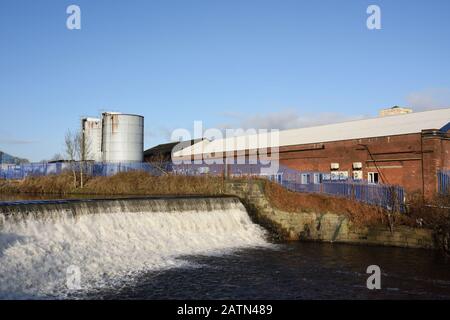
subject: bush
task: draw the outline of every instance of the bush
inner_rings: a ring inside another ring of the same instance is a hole
[[[437,230],[444,229],[450,232],[450,195],[437,195],[433,200],[426,203],[423,202],[421,197],[417,197],[410,201],[408,208],[408,216],[415,220],[417,224],[430,228]]]

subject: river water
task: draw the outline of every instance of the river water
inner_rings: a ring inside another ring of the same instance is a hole
[[[216,256],[189,256],[184,258],[192,263],[190,267],[177,268],[160,272],[151,272],[143,274],[134,283],[118,288],[88,293],[77,298],[114,299],[450,299],[450,260],[439,253],[425,250],[377,247],[364,247],[341,244],[332,244],[291,242],[278,244],[273,248],[240,250],[234,253]],[[373,264],[378,265],[382,270],[380,290],[368,290],[366,284],[367,278],[366,267]]]
[[[381,247],[369,247],[339,244],[288,242],[275,244],[261,227],[252,222],[242,204],[235,198],[201,198],[169,199],[121,199],[67,204],[75,209],[75,215],[66,207],[39,204],[3,206],[4,215],[0,214],[0,299],[220,299],[450,299],[450,259],[437,251]],[[378,265],[381,270],[381,290],[369,290],[366,286],[367,275],[366,270],[369,265]]]

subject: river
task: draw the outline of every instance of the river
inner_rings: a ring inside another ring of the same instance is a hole
[[[23,206],[0,206],[0,269],[0,298],[15,299],[450,299],[450,259],[437,251],[380,247],[370,247],[329,243],[273,242],[265,231],[251,220],[241,203],[235,198],[192,198],[180,199],[161,198],[157,199],[122,199],[60,204],[34,204]],[[366,286],[368,265],[378,265],[381,269],[381,290],[369,290]]]
[[[142,274],[136,281],[122,287],[109,290],[103,290],[76,297],[81,298],[110,299],[450,299],[450,260],[439,253],[420,249],[411,249],[376,247],[365,247],[341,244],[311,243],[291,242],[278,244],[274,248],[268,249],[252,248],[240,250],[234,253],[214,256],[189,256],[183,257],[192,264],[188,267],[175,268],[161,272],[151,272]],[[366,272],[366,267],[376,263],[382,270],[380,290],[368,290],[365,282],[369,276]]]

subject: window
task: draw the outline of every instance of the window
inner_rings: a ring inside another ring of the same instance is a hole
[[[261,174],[261,176],[265,176],[271,181],[273,181],[281,184],[283,181],[282,177],[282,173],[278,173],[278,174],[271,175],[267,175]]]
[[[308,184],[310,183],[310,179],[309,174],[301,174],[301,184]]]
[[[363,178],[363,172],[359,170],[355,171],[353,171],[353,179],[356,180],[362,180]]]
[[[360,162],[353,162],[353,166],[352,164],[354,170],[361,170],[362,168],[362,163]]]
[[[275,177],[277,183],[281,184],[282,182],[282,174],[276,174]]]
[[[331,171],[335,171],[339,170],[339,163],[331,163],[330,167]]]
[[[369,172],[368,175],[368,183],[373,184],[378,184],[379,178],[379,174],[376,172]]]
[[[313,176],[313,183],[316,184],[320,184],[321,182],[321,177],[320,173],[314,173]]]

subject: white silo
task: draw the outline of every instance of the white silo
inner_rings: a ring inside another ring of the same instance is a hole
[[[97,118],[88,118],[82,118],[82,124],[83,146],[84,150],[83,154],[84,160],[102,161],[101,142],[102,144],[102,121]]]
[[[143,162],[143,147],[144,125],[144,116],[118,113],[114,112],[106,112],[102,114],[102,159],[106,162]]]

